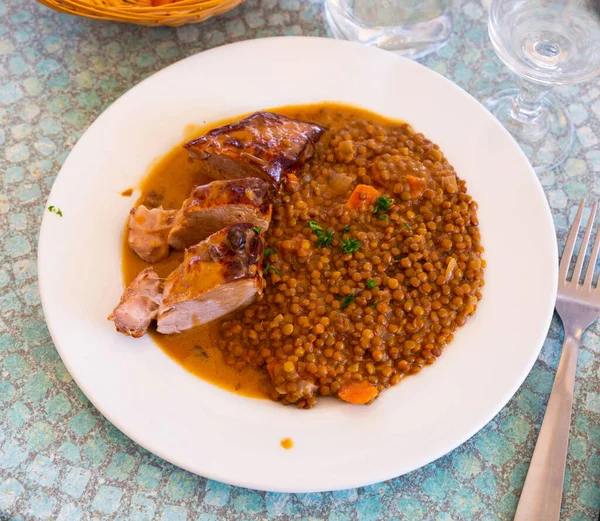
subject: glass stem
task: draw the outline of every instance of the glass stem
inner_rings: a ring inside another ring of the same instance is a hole
[[[542,102],[549,90],[547,87],[522,78],[518,95],[513,100],[511,109],[512,117],[524,126],[531,126],[533,132],[538,133],[542,128],[546,129],[546,112]]]

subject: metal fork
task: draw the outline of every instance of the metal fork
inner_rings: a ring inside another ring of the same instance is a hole
[[[560,263],[556,309],[563,323],[565,335],[562,352],[551,394],[514,519],[516,521],[559,521],[567,453],[578,352],[583,332],[600,316],[600,286],[597,290],[592,284],[597,259],[600,248],[600,232],[596,235],[584,281],[580,284],[580,277],[597,209],[597,202],[592,207],[574,269],[572,277],[568,280],[569,269],[582,218],[585,202],[582,201],[569,234]]]

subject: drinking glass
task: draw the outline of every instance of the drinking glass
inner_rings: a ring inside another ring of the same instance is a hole
[[[555,96],[549,93],[551,87],[573,84],[587,80],[600,73],[600,20],[593,0],[493,0],[490,10],[488,29],[494,50],[507,67],[521,78],[520,88],[501,91],[485,102],[486,107],[499,119],[520,144],[538,173],[554,168],[564,161],[568,155],[574,139],[574,129],[566,109]]]
[[[452,35],[454,19],[457,13],[460,0],[325,0],[325,15],[331,29],[336,38],[350,40],[396,52],[412,58],[421,57],[443,46]]]

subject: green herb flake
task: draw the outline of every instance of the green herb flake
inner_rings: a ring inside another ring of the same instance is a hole
[[[323,230],[321,226],[319,225],[314,221],[308,221],[307,224],[310,229],[318,235],[318,234],[323,232]]]
[[[384,220],[389,221],[390,219],[388,215],[386,214],[380,214],[378,218],[380,219],[378,220]]]
[[[329,230],[327,230],[319,235],[318,237],[317,244],[318,247],[330,247],[334,237],[334,233]]]
[[[367,282],[367,287],[368,289],[372,289],[378,285],[378,282],[372,279],[368,279]]]
[[[378,301],[374,301],[369,307],[373,308],[374,309],[375,309],[378,303]]]
[[[281,276],[281,273],[279,269],[275,267],[270,264],[267,264],[263,270],[263,274],[265,274],[271,271],[278,275],[279,276]]]
[[[345,309],[355,300],[356,296],[355,294],[348,294],[343,300],[341,305],[341,309],[344,310]]]
[[[343,300],[344,298],[344,296],[340,294],[336,294],[335,297],[336,300]]]
[[[350,229],[348,225],[347,225],[342,229],[342,233],[349,233],[350,231]]]
[[[333,232],[329,230],[324,231],[322,227],[313,221],[308,221],[307,224],[310,229],[314,232],[317,237],[317,247],[330,247],[332,243],[334,236]]]
[[[273,254],[277,254],[278,253],[276,249],[272,248],[266,248],[264,252],[264,256],[268,256]]]
[[[373,214],[380,213],[385,213],[389,211],[391,207],[394,202],[393,200],[384,196],[381,196],[376,199],[373,210]]]
[[[408,231],[412,231],[411,227],[406,223],[403,223],[403,227],[407,229]]]
[[[346,238],[341,242],[341,247],[344,252],[348,254],[352,254],[358,251],[361,247],[361,243],[358,239],[352,238]]]
[[[63,216],[63,214],[60,208],[55,207],[55,206],[52,205],[48,207],[48,209],[49,211],[61,217]]]

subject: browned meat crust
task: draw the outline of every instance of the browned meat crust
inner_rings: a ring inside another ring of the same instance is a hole
[[[160,333],[171,334],[186,330],[207,323],[251,302],[257,293],[262,291],[262,274],[263,236],[255,232],[251,223],[235,224],[219,231],[198,244],[186,250],[183,263],[166,278],[163,296],[163,300],[159,310],[157,329]]]
[[[274,191],[269,183],[256,177],[221,181],[216,181],[194,188],[189,199],[183,202],[182,208],[178,211],[168,238],[169,245],[178,251],[196,244],[210,235],[224,228],[237,223],[249,223],[264,231],[269,227],[271,216],[271,206],[270,202]]]
[[[257,176],[278,185],[286,175],[296,172],[314,153],[314,146],[325,129],[315,124],[294,120],[282,115],[268,112],[258,112],[236,123],[211,130],[203,136],[190,141],[183,146],[190,151],[192,158],[204,160],[207,173],[218,179],[226,179]]]

